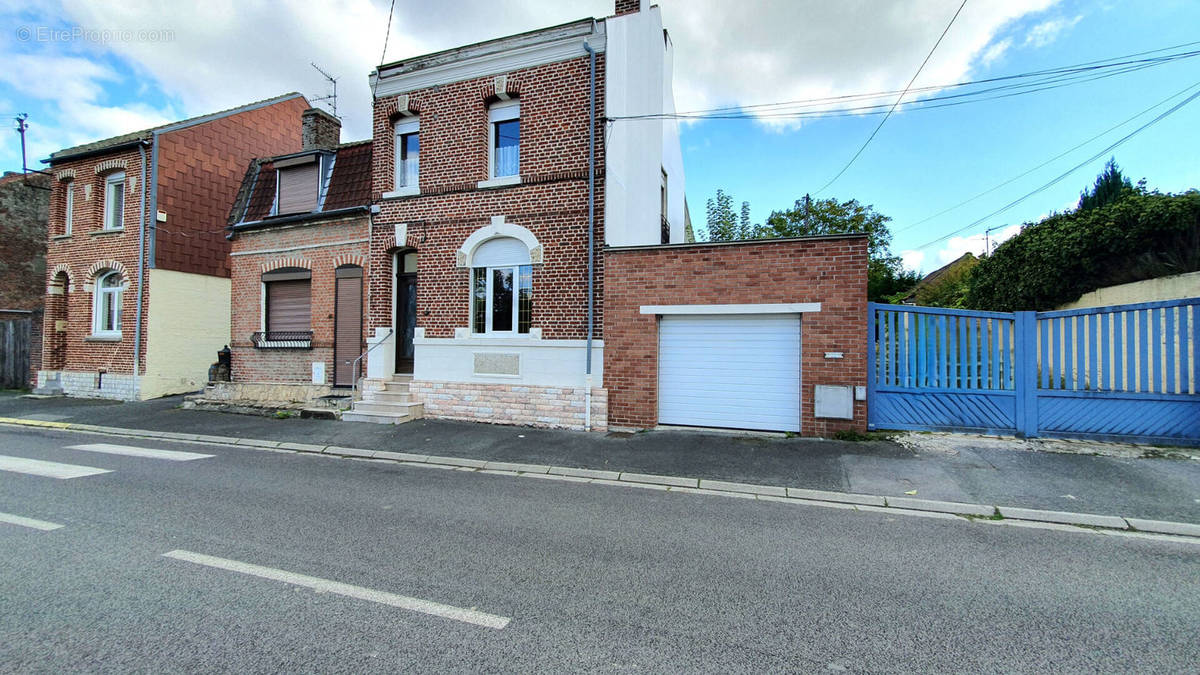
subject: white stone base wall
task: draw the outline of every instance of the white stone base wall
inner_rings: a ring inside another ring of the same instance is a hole
[[[424,417],[481,422],[583,430],[585,426],[585,388],[425,381],[415,380],[409,385],[415,401],[424,403]],[[592,388],[592,400],[591,431],[607,431],[607,390],[603,388]]]
[[[55,379],[62,388],[63,393],[69,396],[85,398],[102,398],[120,400],[137,400],[139,393],[137,378],[131,374],[105,373],[101,379],[96,372],[38,370],[37,387],[44,388]]]

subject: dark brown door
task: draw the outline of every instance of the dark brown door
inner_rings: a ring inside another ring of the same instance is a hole
[[[417,278],[415,274],[399,273],[396,280],[396,322],[397,330],[395,368],[395,372],[409,374],[413,373],[414,359],[414,347],[413,342],[416,324],[416,308]]]
[[[334,386],[353,386],[355,377],[354,363],[362,351],[362,269],[358,267],[347,267],[336,270],[335,342],[334,347]]]

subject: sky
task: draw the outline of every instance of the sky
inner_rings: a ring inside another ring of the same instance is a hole
[[[1111,154],[1127,176],[1167,193],[1200,187],[1200,99],[1180,109],[1103,156],[1084,162],[1196,90],[1170,98],[1200,80],[1200,57],[1051,90],[936,109],[911,104],[927,97],[955,93],[943,85],[1082,63],[1197,41],[1200,4],[1190,0],[968,0],[913,84],[914,88],[847,170],[827,188],[878,126],[880,114],[802,120],[755,117],[684,122],[680,126],[690,212],[697,227],[704,222],[705,203],[719,188],[750,204],[754,222],[804,196],[857,200],[892,219],[893,249],[911,269],[928,272],[968,251],[976,252],[1019,231],[1020,225],[1073,207]],[[367,75],[377,64],[612,11],[612,0],[398,0],[388,31],[389,4],[381,0],[326,2],[231,0],[103,3],[63,0],[34,3],[0,0],[0,117],[29,114],[28,154],[33,167],[55,150],[297,90],[313,100],[328,93],[328,84],[311,63],[338,77],[338,113],[343,119],[343,140],[368,138],[371,103]],[[675,50],[674,91],[677,111],[694,111],[905,89],[954,15],[962,0],[659,0]],[[21,169],[19,136],[10,126],[0,137],[0,170]],[[984,218],[1082,163],[1064,179],[997,215]],[[890,107],[898,94],[871,100]]]

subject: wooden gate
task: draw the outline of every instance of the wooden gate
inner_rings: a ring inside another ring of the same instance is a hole
[[[30,352],[32,332],[32,319],[28,318],[0,320],[0,389],[19,389],[29,387],[30,371]]]
[[[998,313],[873,304],[869,308],[868,420],[870,428],[963,431],[1200,445],[1200,297],[1183,300],[1046,312]]]

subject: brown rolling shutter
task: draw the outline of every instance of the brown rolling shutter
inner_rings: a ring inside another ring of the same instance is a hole
[[[274,281],[267,282],[267,332],[288,331],[311,331],[311,303],[310,280],[301,278],[300,280]]]
[[[362,269],[357,267],[336,269],[336,307],[335,330],[335,386],[352,386],[355,378],[353,362],[360,354],[362,338]]]
[[[277,214],[281,215],[310,212],[316,209],[318,198],[318,169],[319,163],[314,162],[303,166],[291,167],[279,170],[278,196],[278,205]]]

